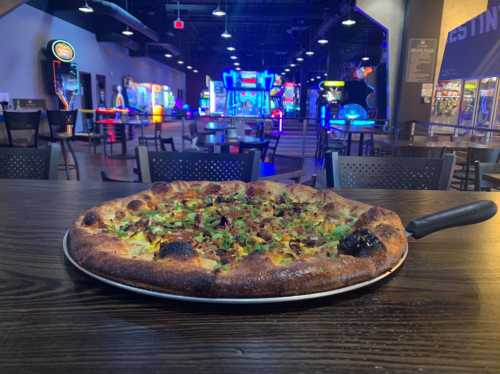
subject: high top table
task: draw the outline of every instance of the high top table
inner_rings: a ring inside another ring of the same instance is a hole
[[[270,305],[240,306],[210,305],[169,301],[133,294],[101,283],[76,270],[63,256],[62,239],[65,231],[80,212],[103,201],[127,195],[145,189],[146,185],[121,183],[93,184],[71,181],[30,181],[0,180],[0,373],[177,373],[378,373],[496,374],[500,372],[500,215],[482,224],[439,232],[418,241],[411,240],[407,261],[400,270],[378,285],[348,294],[312,301]],[[393,209],[400,214],[405,224],[412,218],[478,199],[492,199],[500,205],[500,193],[416,191],[351,190],[340,192],[344,196]]]

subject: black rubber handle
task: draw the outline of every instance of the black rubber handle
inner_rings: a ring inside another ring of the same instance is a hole
[[[497,206],[493,201],[485,200],[482,200],[456,207],[416,219],[412,220],[406,227],[406,231],[412,235],[416,239],[418,239],[440,230],[455,227],[473,224],[485,221],[494,216],[497,211]]]

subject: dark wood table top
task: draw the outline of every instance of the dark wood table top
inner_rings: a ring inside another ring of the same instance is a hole
[[[472,373],[500,373],[500,216],[479,225],[444,231],[411,243],[408,259],[400,271],[378,285],[341,296],[312,301],[278,305],[238,306],[206,305],[168,301],[137,295],[102,284],[79,272],[66,261],[62,252],[63,233],[80,211],[108,199],[124,196],[145,188],[138,184],[88,184],[70,181],[0,181],[0,373],[272,373]],[[411,218],[480,198],[500,201],[500,193],[353,190],[341,192],[345,196],[396,210],[407,223]]]
[[[482,177],[483,179],[489,182],[496,183],[494,184],[500,185],[500,173],[484,173]]]

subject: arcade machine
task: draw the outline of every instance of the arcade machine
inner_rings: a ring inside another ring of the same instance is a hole
[[[274,83],[275,75],[265,71],[261,72],[251,71],[238,71],[233,70],[223,73],[223,81],[227,92],[226,105],[226,113],[231,116],[252,117],[262,117],[271,115],[270,104],[270,91]]]
[[[478,103],[477,112],[475,120],[475,128],[492,128],[494,118],[493,118],[496,101],[498,81],[499,79],[495,77],[489,78],[484,78],[479,81],[479,88]]]
[[[300,92],[299,88],[297,84],[293,82],[285,82],[283,92],[283,108],[285,116],[288,117],[295,118],[300,111]]]
[[[271,102],[270,101],[271,114],[271,118],[277,119],[278,123],[279,131],[282,131],[283,123],[283,96],[284,88],[282,84],[282,79],[281,75],[276,75],[275,80],[270,92],[270,96]]]
[[[343,94],[343,92],[345,85],[345,81],[327,81],[320,82],[319,86],[320,90],[320,94],[318,100],[319,116],[320,122],[322,127],[328,127],[331,121],[338,119],[338,115],[340,111]]]
[[[209,90],[203,90],[200,94],[198,112],[199,116],[204,116],[208,115],[210,107],[210,94]]]
[[[75,50],[71,44],[63,40],[52,40],[47,43],[46,54],[48,59],[50,90],[53,95],[57,96],[59,108],[63,110],[69,110],[73,108],[73,99],[80,94],[80,87],[78,65],[74,63],[75,55]]]
[[[226,91],[224,85],[222,81],[210,81],[209,86],[209,111],[210,115],[224,115],[226,108]]]
[[[479,82],[476,80],[468,80],[464,82],[462,98],[460,106],[460,112],[458,122],[460,126],[468,127],[472,127],[474,123],[474,119],[477,108],[477,102],[478,88]]]
[[[459,109],[462,87],[462,80],[451,80],[449,81],[439,81],[436,88],[433,102],[431,116],[431,122],[452,125],[456,125],[458,121]]]

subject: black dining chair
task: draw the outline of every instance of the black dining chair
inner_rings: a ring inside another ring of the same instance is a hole
[[[279,144],[281,136],[281,132],[273,132],[268,134],[264,135],[264,139],[268,140],[269,141],[268,146],[266,151],[267,151],[269,158],[270,163],[274,163],[275,158]]]
[[[496,163],[500,161],[500,149],[490,148],[468,148],[465,155],[465,159],[461,162],[457,163],[458,167],[454,172],[453,176],[452,185],[462,191],[465,191],[476,188],[476,172],[475,168],[478,163]]]
[[[47,110],[47,116],[50,133],[50,140],[52,143],[56,142],[60,143],[63,162],[62,166],[63,166],[67,180],[70,180],[69,170],[75,170],[76,174],[76,180],[80,180],[80,174],[78,161],[72,146],[72,142],[75,138],[75,130],[78,111],[76,110],[71,111],[55,110]],[[72,163],[69,162],[69,154],[71,157]]]
[[[21,112],[5,111],[4,114],[9,146],[12,147],[29,147],[36,148],[38,145],[38,137],[41,114],[41,111],[31,112]]]
[[[0,178],[6,179],[57,179],[58,175],[58,168],[60,156],[60,150],[59,145],[55,144],[42,148],[29,148],[7,147],[0,148]]]
[[[145,146],[139,146],[136,150],[137,161],[138,160],[140,180],[145,183],[161,181],[171,182],[180,180],[189,181],[217,181],[240,180],[246,182],[258,179],[259,173],[259,156],[257,152],[253,152],[241,155],[225,154],[212,154],[193,152],[149,152]]]
[[[446,190],[450,188],[452,172],[455,162],[455,155],[447,154],[440,158],[387,157],[365,157],[341,156],[337,153],[327,153],[326,158],[326,179],[328,188],[345,188],[390,189],[437,190]]]
[[[239,153],[242,154],[253,151],[258,151],[260,154],[261,159],[263,162],[265,161],[270,141],[268,140],[265,141],[257,143],[241,141],[239,143]]]
[[[498,184],[493,183],[483,179],[484,174],[493,173],[500,173],[500,163],[496,162],[482,162],[476,161],[474,164],[474,191],[490,191],[499,187]]]

